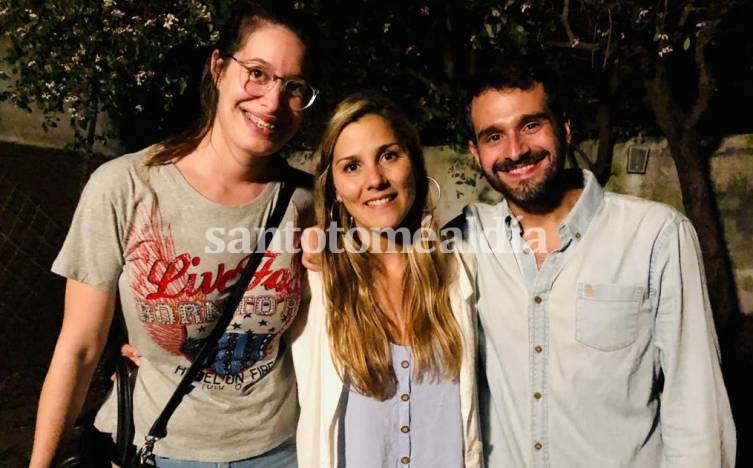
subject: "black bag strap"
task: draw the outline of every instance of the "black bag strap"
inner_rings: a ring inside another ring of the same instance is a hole
[[[291,181],[283,184],[274,208],[263,231],[257,240],[256,250],[251,254],[239,279],[233,286],[228,297],[223,306],[223,311],[215,326],[203,344],[166,405],[145,438],[145,445],[138,451],[138,456],[142,464],[146,463],[152,456],[153,444],[167,435],[167,423],[181,402],[184,396],[190,391],[195,377],[206,367],[206,363],[213,352],[216,344],[232,320],[234,313],[262,259],[268,244],[267,237],[271,241],[281,222],[297,185]]]
[[[131,450],[133,446],[134,433],[133,418],[132,395],[132,375],[128,358],[122,357],[115,363],[116,384],[117,400],[118,404],[117,427],[114,450],[113,461],[119,466],[125,466],[132,454]]]

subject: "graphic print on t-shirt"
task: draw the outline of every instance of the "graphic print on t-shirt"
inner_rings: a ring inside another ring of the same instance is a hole
[[[250,257],[246,255],[234,264],[219,263],[216,267],[203,266],[201,256],[186,252],[177,252],[171,227],[163,222],[157,202],[150,206],[138,205],[133,221],[127,228],[126,262],[134,269],[131,287],[139,309],[139,319],[151,339],[168,353],[192,360],[222,312],[223,299],[243,270]],[[295,261],[291,262],[290,253],[275,252],[268,248],[243,297],[226,332],[218,341],[216,356],[205,371],[221,376],[240,374],[249,371],[247,383],[258,380],[269,371],[276,358],[281,334],[293,322],[300,299],[300,274]]]

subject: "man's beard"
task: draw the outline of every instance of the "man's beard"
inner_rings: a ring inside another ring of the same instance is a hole
[[[556,207],[562,197],[565,188],[562,182],[562,175],[564,167],[565,150],[561,141],[556,146],[556,153],[547,167],[542,179],[538,181],[523,181],[514,188],[506,184],[496,176],[496,172],[507,172],[526,165],[536,164],[550,156],[551,152],[544,150],[532,151],[522,156],[516,161],[506,159],[494,163],[490,172],[483,171],[485,176],[492,187],[503,195],[505,199],[525,209],[536,211],[545,210],[551,207]]]

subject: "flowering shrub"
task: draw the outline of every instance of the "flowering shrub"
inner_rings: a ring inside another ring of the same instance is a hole
[[[186,87],[186,70],[179,64],[167,68],[168,58],[177,47],[205,47],[213,38],[213,3],[201,0],[185,0],[178,2],[158,2],[145,0],[0,0],[0,26],[11,43],[4,59],[12,68],[13,81],[0,99],[9,100],[19,107],[30,111],[32,103],[45,115],[44,128],[57,126],[61,112],[67,114],[75,134],[74,148],[91,152],[94,142],[117,136],[98,127],[97,115],[104,112],[115,120],[137,119],[149,107],[156,108],[156,113],[162,115],[173,106],[175,99]],[[8,73],[0,72],[0,78],[11,79]]]

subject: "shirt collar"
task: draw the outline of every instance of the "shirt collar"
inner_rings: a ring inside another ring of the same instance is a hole
[[[590,224],[599,208],[604,197],[604,192],[593,173],[587,170],[582,170],[584,183],[584,187],[578,200],[559,228],[558,232],[563,242],[568,242],[573,238],[579,240]],[[509,208],[508,201],[504,198],[500,204],[503,218],[508,229],[508,238],[512,237],[512,232],[519,232],[520,228],[519,221],[514,217]]]
[[[579,240],[581,235],[585,233],[599,208],[604,198],[604,192],[593,173],[587,170],[582,170],[584,183],[584,187],[578,200],[560,227],[560,233],[564,230],[571,236]]]

